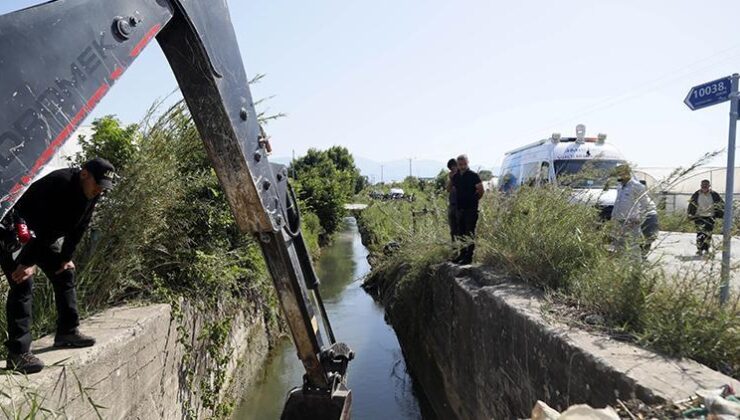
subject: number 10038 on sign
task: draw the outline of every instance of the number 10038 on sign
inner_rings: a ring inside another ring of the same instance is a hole
[[[731,93],[731,78],[729,77],[716,80],[693,87],[689,92],[684,102],[690,109],[694,110],[714,105],[729,100]]]

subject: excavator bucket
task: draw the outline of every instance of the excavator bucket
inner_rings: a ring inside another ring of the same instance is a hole
[[[351,391],[343,385],[331,393],[323,392],[314,393],[308,392],[300,387],[291,390],[286,401],[281,418],[283,420],[350,420],[351,396]]]

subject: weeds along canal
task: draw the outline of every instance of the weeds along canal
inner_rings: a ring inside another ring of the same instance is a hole
[[[356,352],[356,358],[350,363],[348,383],[353,395],[352,420],[428,419],[427,409],[422,416],[421,399],[408,374],[399,344],[393,330],[384,320],[384,310],[361,287],[362,278],[371,270],[367,261],[368,250],[362,245],[355,219],[346,218],[342,229],[336,236],[333,243],[323,250],[315,268],[322,283],[321,287],[328,314],[338,340],[346,342]],[[234,420],[279,419],[287,392],[293,387],[301,383],[303,371],[292,342],[286,338],[274,350],[255,387],[250,388],[247,396],[235,411]]]

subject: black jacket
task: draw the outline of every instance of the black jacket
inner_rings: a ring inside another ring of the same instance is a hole
[[[18,258],[18,263],[28,266],[35,265],[38,261],[39,254],[44,248],[48,248],[60,238],[65,238],[59,255],[62,262],[70,261],[77,245],[89,224],[98,197],[90,200],[84,194],[80,180],[80,169],[68,168],[54,171],[32,184],[14,206],[16,213],[25,220],[29,228],[34,232],[36,237],[26,244]]]
[[[714,218],[719,218],[723,217],[724,213],[724,203],[719,193],[713,191],[710,191],[714,204]],[[689,216],[695,216],[697,211],[698,205],[698,198],[701,190],[697,190],[691,197],[689,201],[688,208],[688,212]]]

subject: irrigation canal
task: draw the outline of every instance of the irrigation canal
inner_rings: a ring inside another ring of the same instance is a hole
[[[367,249],[362,245],[355,219],[347,217],[343,230],[337,234],[333,244],[324,249],[316,267],[317,273],[322,282],[322,293],[337,339],[348,343],[356,353],[356,358],[350,365],[348,382],[353,394],[352,420],[401,419],[429,419],[426,409],[423,417],[417,390],[407,372],[399,344],[393,330],[384,320],[384,310],[360,287],[362,279],[370,270],[367,260]],[[300,384],[303,371],[292,343],[287,338],[275,348],[257,386],[253,388],[235,411],[234,420],[279,419],[285,397],[290,388]]]

